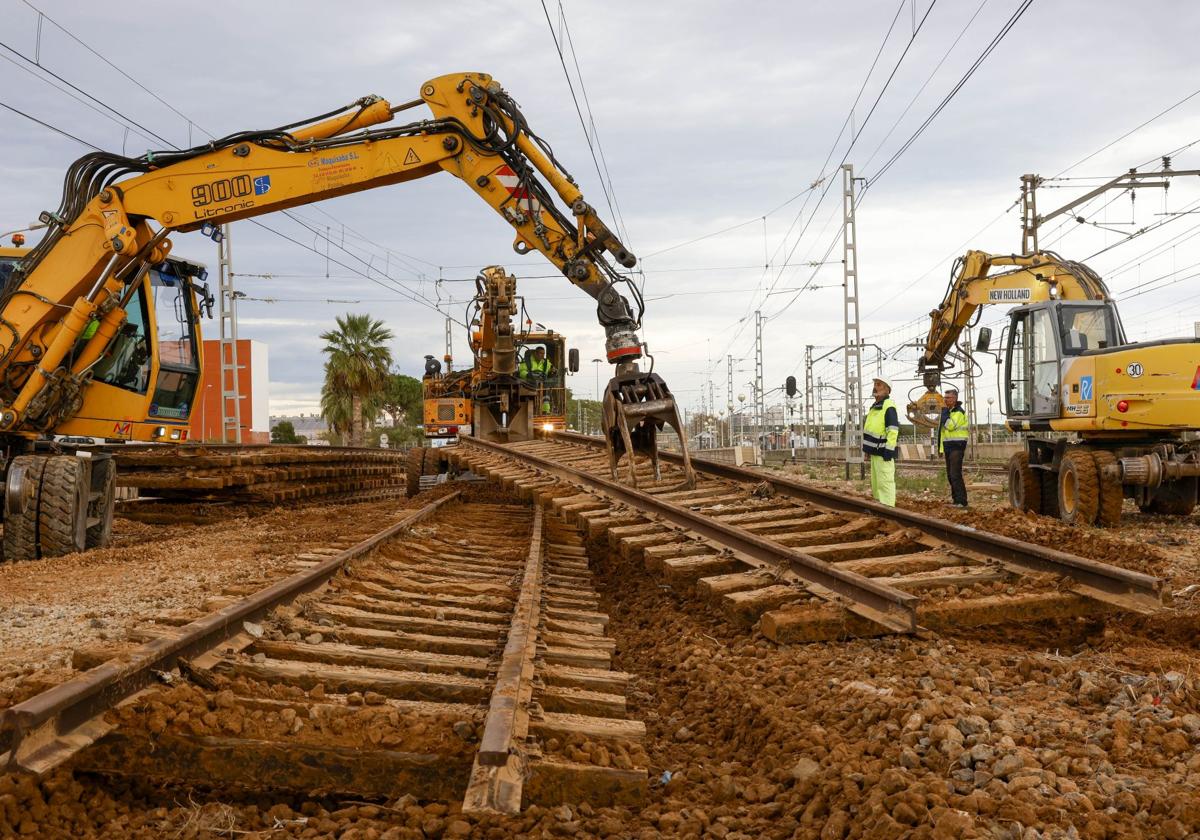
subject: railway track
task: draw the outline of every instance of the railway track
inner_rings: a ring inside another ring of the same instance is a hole
[[[897,471],[902,474],[907,471],[919,472],[944,473],[946,468],[944,462],[933,460],[899,460],[897,464]],[[1006,464],[986,463],[974,463],[967,461],[963,467],[964,474],[968,476],[984,475],[989,476],[1007,476],[1008,469]],[[799,457],[794,463],[790,459],[782,463],[788,466],[842,467],[844,462],[827,460],[807,461]],[[702,452],[692,456],[698,458],[704,457]]]
[[[585,528],[590,538],[603,538],[628,561],[643,563],[672,587],[716,603],[734,622],[758,626],[766,636],[779,642],[817,641],[848,637],[1081,616],[1115,610],[1154,612],[1162,603],[1162,582],[1151,576],[815,487],[800,482],[712,462],[693,461],[700,478],[694,489],[683,489],[678,457],[667,454],[661,480],[655,480],[648,464],[638,464],[639,490],[611,480],[602,440],[571,433],[553,433],[538,440],[502,445],[467,438],[448,453],[460,466],[492,478]]]
[[[614,643],[604,635],[607,622],[591,584],[581,533],[541,506],[462,501],[456,491],[426,505],[353,545],[300,554],[295,575],[257,592],[213,603],[217,610],[179,627],[156,631],[144,646],[0,713],[0,769],[44,774],[61,765],[92,773],[228,791],[318,792],[384,802],[409,793],[421,800],[462,801],[464,811],[518,812],[523,805],[586,801],[596,806],[637,803],[645,787],[644,725],[626,715],[627,675],[610,670]]]

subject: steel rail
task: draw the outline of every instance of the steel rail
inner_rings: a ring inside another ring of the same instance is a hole
[[[809,590],[819,597],[829,598],[833,593],[849,600],[848,609],[895,632],[908,633],[917,631],[916,607],[919,597],[850,571],[838,568],[820,559],[703,515],[655,496],[527,452],[475,438],[464,438],[459,443],[498,454],[570,482],[581,483],[661,521],[668,522],[726,547],[771,568],[786,570],[814,586]]]
[[[543,506],[535,504],[529,550],[503,653],[498,667],[481,738],[464,803],[464,811],[494,811],[504,813],[519,813],[522,799],[524,758],[523,749],[529,731],[530,715],[541,615],[544,560],[543,535]]]
[[[920,530],[931,536],[962,549],[978,552],[1029,571],[1066,575],[1078,584],[1080,593],[1125,609],[1141,612],[1151,612],[1163,607],[1164,581],[1159,578],[1047,547],[988,532],[912,511],[883,505],[873,500],[861,499],[809,484],[759,471],[692,458],[696,470],[712,476],[740,482],[767,483],[775,492],[843,512],[867,513]],[[546,432],[541,436],[602,448],[604,440],[573,432]],[[676,453],[662,451],[659,458],[678,465],[683,462]]]
[[[433,501],[363,541],[311,567],[180,628],[179,633],[150,641],[126,658],[106,662],[44,692],[0,712],[0,769],[45,773],[94,741],[86,726],[130,696],[155,682],[158,674],[214,648],[244,630],[244,623],[262,618],[270,610],[324,584],[350,561],[363,555],[460,495],[457,491]]]

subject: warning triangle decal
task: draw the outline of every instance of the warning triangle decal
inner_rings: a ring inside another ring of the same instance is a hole
[[[420,163],[420,159],[411,147],[407,152],[407,153],[403,162],[404,165],[410,165]]]

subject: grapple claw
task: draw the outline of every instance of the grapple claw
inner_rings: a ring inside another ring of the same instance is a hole
[[[931,388],[909,403],[906,410],[909,421],[919,427],[933,429],[939,428],[940,416],[944,403],[943,396]]]
[[[622,455],[627,456],[631,487],[637,488],[636,455],[641,454],[650,458],[656,480],[662,479],[657,444],[657,432],[667,425],[675,430],[681,443],[686,486],[689,490],[695,486],[695,475],[676,403],[664,381],[656,374],[635,371],[618,375],[608,382],[603,402],[604,422],[611,474],[614,481],[618,476],[618,465]]]

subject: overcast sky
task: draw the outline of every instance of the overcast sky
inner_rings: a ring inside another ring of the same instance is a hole
[[[837,3],[625,2],[564,2],[574,55],[565,56],[585,116],[576,58],[630,247],[643,261],[647,309],[645,335],[660,371],[686,408],[698,409],[711,357],[717,405],[725,405],[726,355],[735,358],[734,393],[752,394],[754,311],[765,313],[765,388],[801,370],[806,343],[819,355],[842,342],[841,181],[836,167],[845,154],[871,180],[959,81],[1021,4],[1015,0],[921,0],[898,9],[897,0]],[[398,103],[414,99],[426,78],[463,70],[488,72],[504,85],[604,217],[612,217],[540,1],[444,4],[405,2],[159,4],[151,14],[115,14],[105,5],[42,1],[33,4],[129,77],[45,20],[23,0],[0,0],[0,101],[106,149],[136,154],[165,145],[18,58],[24,55],[173,144],[294,122],[374,92]],[[899,347],[929,326],[918,321],[942,299],[952,256],[970,247],[1001,253],[1019,250],[1019,175],[1112,176],[1200,138],[1200,95],[1073,168],[1067,169],[1194,92],[1200,6],[1187,2],[1037,0],[928,128],[865,193],[857,220],[863,335],[889,353],[882,370],[907,395],[917,351]],[[573,388],[591,397],[604,341],[591,299],[571,288],[538,253],[515,255],[510,227],[462,183],[441,173],[418,182],[348,196],[295,211],[324,238],[277,213],[261,221],[321,252],[321,256],[244,221],[232,226],[233,255],[241,291],[240,333],[269,344],[272,414],[316,410],[322,363],[320,335],[341,312],[371,312],[395,330],[394,355],[400,370],[419,376],[423,355],[444,349],[444,316],[395,290],[444,304],[459,318],[478,268],[499,263],[515,273],[533,318],[567,335],[586,363]],[[1200,317],[1200,249],[1191,216],[1163,216],[1200,201],[1197,180],[1180,178],[1169,191],[1142,189],[1135,202],[1114,192],[1077,212],[1105,227],[1048,224],[1041,243],[1077,260],[1114,245],[1091,261],[1123,303],[1125,327],[1134,338],[1189,334]],[[0,231],[21,227],[59,203],[63,171],[88,148],[1,108],[0,137],[6,163],[0,198]],[[175,253],[216,265],[216,248],[196,233],[175,236]],[[1063,181],[1038,195],[1043,213],[1080,193],[1093,181]],[[1173,159],[1174,168],[1200,167],[1200,153],[1188,148]],[[836,353],[815,375],[841,384]],[[1124,232],[1169,220],[1164,226],[1121,245]],[[821,202],[822,187],[794,198],[823,175],[833,183]],[[557,34],[564,39],[557,2],[546,2]],[[457,359],[466,361],[465,331],[454,331]],[[727,233],[673,247],[738,224]]]

